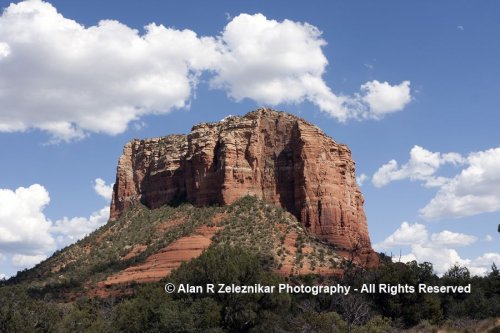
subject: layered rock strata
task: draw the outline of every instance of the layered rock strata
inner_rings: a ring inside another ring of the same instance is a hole
[[[241,116],[230,116],[217,123],[204,123],[194,126],[188,135],[171,135],[166,137],[132,141],[126,144],[118,165],[111,207],[111,218],[115,218],[130,207],[138,203],[154,208],[167,204],[175,204],[187,201],[195,205],[230,204],[242,196],[253,195],[273,204],[281,206],[296,216],[311,233],[344,251],[360,249],[365,253],[372,253],[363,205],[364,199],[356,183],[355,166],[348,147],[335,141],[326,135],[316,126],[293,115],[268,109],[260,109]]]

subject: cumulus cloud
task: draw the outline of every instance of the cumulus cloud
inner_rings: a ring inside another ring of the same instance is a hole
[[[381,249],[394,247],[399,246],[411,245],[425,242],[428,238],[428,233],[425,225],[419,224],[417,223],[412,225],[405,221],[401,225],[394,233],[389,236],[381,243],[375,245],[375,247]]]
[[[327,43],[321,37],[321,32],[315,27],[309,24],[285,20],[281,22],[270,20],[261,14],[252,15],[242,14],[233,19],[225,28],[220,39],[222,52],[220,60],[215,67],[216,75],[211,80],[211,87],[226,89],[229,96],[238,101],[248,97],[264,104],[274,105],[284,103],[299,103],[306,100],[316,105],[323,111],[342,122],[350,118],[363,119],[370,118],[379,119],[385,114],[402,110],[411,100],[409,80],[397,85],[391,85],[387,82],[371,81],[361,85],[361,93],[350,96],[337,95],[330,89],[322,78],[328,62],[321,49]]]
[[[439,233],[432,234],[431,239],[434,244],[441,245],[446,245],[465,246],[473,243],[478,239],[474,236],[459,233],[455,233],[450,231],[445,230]]]
[[[372,178],[373,185],[377,187],[382,187],[394,181],[406,179],[423,181],[426,187],[432,187],[441,186],[446,183],[449,179],[442,177],[436,177],[435,174],[441,166],[446,164],[459,165],[465,164],[465,160],[459,153],[446,153],[432,152],[416,145],[410,150],[410,157],[409,161],[400,167],[396,160],[392,160],[380,167],[375,173]]]
[[[29,0],[8,6],[0,18],[0,39],[2,43],[0,63],[0,102],[2,106],[0,131],[22,131],[33,127],[47,131],[57,138],[65,140],[83,137],[88,131],[115,134],[123,132],[129,123],[145,114],[165,113],[174,108],[181,108],[187,105],[197,72],[209,68],[217,55],[214,38],[199,38],[193,31],[172,29],[159,25],[151,24],[145,27],[146,31],[142,37],[138,31],[114,20],[103,20],[96,26],[86,27],[61,15],[51,4],[38,0]]]
[[[212,86],[226,88],[230,96],[237,100],[248,98],[254,99],[266,104],[277,104],[285,102],[296,101],[309,97],[308,94],[321,89],[329,91],[325,83],[320,78],[328,62],[321,49],[326,43],[321,37],[321,32],[314,26],[286,20],[280,22],[273,20],[269,20],[262,14],[251,15],[241,14],[228,23],[221,36],[221,41],[224,48],[221,60],[217,65],[217,74],[212,80]]]
[[[7,277],[5,274],[1,273],[0,274],[0,280],[6,279]]]
[[[400,111],[411,101],[410,86],[410,81],[404,81],[400,84],[391,86],[388,82],[381,82],[374,80],[375,81],[368,82],[361,86],[363,93],[362,99],[370,108],[374,118],[378,118],[388,113]]]
[[[12,253],[22,248],[23,254],[35,255],[50,251],[55,249],[55,243],[50,233],[51,223],[43,214],[43,210],[50,201],[49,194],[44,187],[38,184],[34,184],[27,188],[21,187],[13,191],[9,189],[0,189],[0,251]]]
[[[493,238],[491,235],[487,234],[484,239],[484,241],[489,242],[490,242],[494,239]]]
[[[111,200],[113,189],[114,184],[106,185],[106,183],[103,179],[99,178],[96,178],[94,182],[94,189],[97,194],[107,200]]]
[[[363,186],[364,182],[368,179],[368,176],[365,174],[364,173],[360,174],[357,178],[356,176],[356,179],[358,186]]]
[[[48,132],[57,140],[81,139],[93,131],[113,135],[124,132],[130,123],[147,114],[165,114],[174,109],[187,108],[202,73],[208,73],[211,87],[226,90],[229,96],[238,101],[247,98],[263,104],[300,103],[306,99],[337,120],[379,118],[388,113],[399,111],[411,100],[409,80],[395,85],[374,80],[361,85],[361,92],[350,97],[334,94],[322,78],[328,64],[322,48],[326,43],[321,37],[321,31],[309,24],[285,20],[281,22],[268,19],[262,14],[240,14],[229,21],[221,34],[216,36],[201,37],[191,30],[179,30],[155,24],[147,25],[143,34],[115,20],[102,20],[95,26],[86,27],[61,15],[51,4],[38,0],[28,0],[8,6],[0,17],[0,101],[2,108],[0,119],[0,132],[24,131],[33,128]]]
[[[10,54],[10,46],[8,44],[1,42],[0,43],[0,59],[8,57]]]
[[[56,249],[75,242],[106,223],[109,217],[109,206],[104,207],[87,218],[83,217],[64,218],[54,221],[47,218],[43,211],[50,201],[49,193],[44,187],[35,183],[27,188],[21,187],[14,191],[9,189],[0,189],[0,261],[7,259],[4,254],[11,254],[10,261],[15,268],[22,269],[31,267],[43,260]]]
[[[430,220],[452,217],[461,217],[474,215],[486,212],[495,212],[500,210],[500,148],[495,148],[484,151],[472,153],[467,158],[467,167],[459,174],[442,186],[436,195],[420,212],[423,218]]]
[[[500,147],[472,153],[465,157],[457,153],[446,153],[432,152],[416,145],[410,150],[410,158],[408,162],[400,166],[396,160],[392,160],[380,167],[374,174],[372,178],[373,186],[382,187],[394,181],[406,179],[421,181],[427,187],[439,187],[436,196],[419,212],[424,219],[430,220],[446,218],[455,218],[480,214],[480,213],[500,211]],[[445,164],[463,167],[462,172],[451,178],[436,176],[437,171]]]
[[[36,255],[27,255],[17,254],[12,257],[12,264],[17,268],[21,270],[23,269],[30,268],[34,266],[44,260],[47,259],[47,256],[42,254]]]
[[[416,145],[410,150],[410,158],[408,162],[400,166],[396,160],[392,160],[380,167],[372,177],[373,186],[380,187],[385,186],[391,182],[406,179],[423,182],[425,187],[439,187],[438,191],[434,198],[419,212],[424,219],[430,220],[446,218],[456,218],[488,212],[495,212],[500,211],[500,148],[495,148],[484,151],[474,152],[465,157],[457,153],[446,153],[432,152]],[[462,167],[460,173],[453,177],[446,177],[436,176],[437,171],[445,164]]]
[[[498,253],[486,253],[478,257],[470,262],[472,266],[473,267],[471,271],[476,273],[477,275],[481,275],[485,274],[492,265],[494,262],[497,267],[500,262],[500,254]]]
[[[51,228],[51,232],[57,241],[58,247],[62,247],[71,244],[84,237],[105,224],[109,218],[110,207],[107,206],[92,214],[89,218],[83,217],[64,218],[56,221]]]
[[[249,98],[268,105],[274,105],[284,103],[299,103],[306,100],[316,105],[323,111],[342,122],[351,118],[362,119],[371,118],[378,119],[385,114],[402,110],[410,101],[410,81],[405,81],[398,85],[391,85],[387,82],[371,81],[361,85],[361,93],[350,96],[337,95],[330,89],[322,78],[328,62],[321,49],[327,43],[321,37],[321,31],[309,24],[285,20],[281,22],[268,19],[262,14],[251,15],[242,14],[231,20],[225,28],[220,39],[221,56],[214,69],[216,74],[210,81],[212,87],[227,90],[229,96],[238,101]]]
[[[447,230],[437,233],[432,233],[429,237],[429,233],[425,225],[416,223],[412,224],[404,221],[399,228],[382,242],[373,246],[379,251],[397,249],[407,245],[411,248],[410,252],[401,256],[401,261],[406,262],[415,260],[419,262],[431,262],[435,270],[438,274],[443,274],[451,267],[456,264],[468,267],[472,274],[479,275],[484,275],[489,269],[493,263],[500,264],[500,253],[486,253],[474,259],[462,258],[455,249],[449,247],[454,246],[466,246],[475,242],[477,238],[471,235],[452,232]],[[399,261],[399,258],[394,259]]]

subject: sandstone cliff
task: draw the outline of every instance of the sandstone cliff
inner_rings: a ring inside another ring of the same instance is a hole
[[[317,127],[293,115],[266,109],[260,109],[240,117],[229,117],[218,123],[204,123],[194,126],[188,135],[172,135],[160,138],[132,141],[126,144],[118,165],[111,208],[111,218],[116,218],[125,210],[139,202],[151,208],[187,201],[196,205],[229,204],[247,194],[256,196],[268,202],[281,206],[296,216],[309,231],[340,249],[349,250],[360,247],[365,254],[372,253],[363,206],[364,199],[356,183],[354,163],[347,145],[339,144],[325,134]]]

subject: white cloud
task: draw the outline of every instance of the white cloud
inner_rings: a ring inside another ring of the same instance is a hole
[[[3,253],[12,254],[10,262],[17,270],[31,267],[45,259],[56,249],[77,241],[106,223],[109,217],[109,205],[94,213],[88,218],[83,217],[63,218],[53,222],[45,216],[43,211],[50,201],[49,193],[42,185],[34,184],[27,188],[21,187],[13,191],[9,189],[0,189],[0,261],[4,261],[7,257]]]
[[[0,60],[9,56],[10,54],[10,46],[8,44],[1,42],[0,43]]]
[[[373,117],[378,118],[388,113],[400,111],[411,101],[410,86],[410,81],[403,81],[401,84],[392,86],[387,82],[380,82],[375,80],[365,83],[361,88],[363,95],[362,100],[370,107]]]
[[[48,258],[47,257],[47,256],[42,254],[36,255],[27,255],[17,254],[12,257],[12,264],[17,268],[20,270],[28,268],[31,268],[42,261]]]
[[[478,257],[470,262],[471,270],[474,274],[480,275],[484,275],[491,267],[494,262],[497,266],[498,266],[500,262],[500,254],[498,253],[486,253],[479,257]]]
[[[422,181],[425,187],[439,187],[437,194],[420,212],[421,216],[428,220],[447,218],[455,218],[480,214],[480,213],[500,211],[500,147],[469,154],[466,158],[457,153],[442,153],[429,151],[416,145],[411,149],[409,161],[400,167],[396,160],[392,160],[380,167],[372,177],[372,183],[377,187],[382,187],[394,181],[406,179]],[[436,172],[445,164],[464,167],[462,171],[454,177],[449,178],[436,176]]]
[[[227,88],[230,96],[237,100],[248,98],[254,99],[267,104],[276,104],[304,99],[309,93],[314,91],[313,85],[317,84],[324,89],[328,90],[321,77],[328,62],[321,49],[326,43],[321,37],[321,32],[315,27],[306,23],[299,23],[288,20],[281,22],[269,20],[262,14],[250,15],[242,13],[229,22],[222,33],[221,40],[223,50],[222,61],[217,64],[217,74],[212,80],[212,86]]]
[[[113,189],[114,184],[106,185],[106,183],[103,179],[99,178],[95,178],[94,188],[95,192],[102,197],[107,200],[111,200]]]
[[[40,254],[49,251],[54,250],[56,244],[50,234],[51,222],[43,215],[43,210],[50,201],[49,194],[43,186],[35,184],[27,188],[21,187],[14,191],[7,189],[0,189],[0,250],[4,252],[10,252],[21,251],[25,254]]]
[[[423,217],[428,220],[455,217],[460,217],[474,215],[486,212],[495,212],[500,210],[500,148],[496,148],[470,154],[467,159],[468,166],[459,174],[442,186],[436,195],[420,212]]]
[[[386,82],[372,81],[361,85],[361,93],[348,97],[335,95],[322,78],[328,62],[321,48],[326,44],[317,28],[307,23],[269,20],[262,14],[241,14],[231,19],[219,36],[200,37],[190,30],[179,30],[155,24],[146,25],[144,35],[118,21],[102,20],[95,26],[86,27],[61,15],[51,4],[38,0],[27,0],[7,7],[0,17],[0,102],[2,109],[0,116],[0,132],[24,131],[33,128],[49,132],[56,141],[80,139],[94,131],[113,135],[124,132],[130,124],[146,114],[164,114],[174,109],[187,108],[201,73],[206,72],[211,75],[210,83],[212,87],[227,90],[229,96],[237,100],[248,98],[264,104],[298,103],[308,100],[338,120],[379,118],[385,114],[401,110],[411,99],[408,80],[393,86]]]
[[[399,169],[398,162],[395,160],[390,160],[389,162],[383,165],[376,171],[372,177],[372,182],[375,187],[381,187],[386,185],[395,180],[399,180],[403,178],[402,174]]]
[[[426,187],[432,187],[441,186],[450,180],[444,177],[436,177],[435,174],[441,166],[445,164],[460,165],[466,161],[459,153],[446,153],[432,152],[416,145],[410,151],[410,160],[399,168],[397,160],[392,160],[380,167],[375,173],[372,178],[373,185],[380,188],[394,181],[406,179],[423,181]]]
[[[206,69],[217,56],[215,38],[198,38],[193,31],[172,29],[159,25],[151,24],[145,27],[146,33],[141,36],[138,31],[112,20],[102,20],[97,26],[85,27],[74,21],[63,17],[51,4],[38,0],[29,0],[8,6],[0,18],[0,39],[4,56],[0,59],[0,103],[2,107],[0,131],[22,131],[32,127],[45,130],[58,139],[65,140],[80,138],[90,131],[114,134],[123,132],[130,122],[145,114],[156,114],[169,112],[173,108],[181,108],[187,106],[198,71]]]
[[[416,223],[412,225],[407,222],[403,222],[399,228],[392,234],[388,237],[381,243],[374,245],[375,248],[382,249],[389,248],[397,246],[401,246],[417,244],[422,243],[427,241],[428,237],[427,229],[424,225]]]
[[[427,229],[424,225],[416,223],[411,225],[407,222],[403,222],[399,228],[382,242],[374,245],[373,247],[379,251],[391,249],[397,249],[406,246],[410,247],[410,252],[401,256],[401,261],[404,262],[415,260],[419,262],[431,262],[436,272],[440,275],[444,273],[451,267],[456,264],[468,267],[471,273],[477,275],[482,275],[486,273],[494,262],[500,264],[500,253],[486,253],[481,256],[474,259],[461,258],[457,251],[449,246],[466,246],[475,242],[477,238],[471,235],[452,232],[447,230],[437,233],[433,233],[429,236]],[[399,260],[398,256],[393,260]]]
[[[484,241],[489,242],[490,242],[494,239],[493,238],[491,235],[487,234],[484,239]]]
[[[53,223],[51,231],[57,241],[58,246],[61,247],[71,244],[84,237],[105,224],[106,224],[109,218],[110,207],[106,206],[100,210],[91,214],[90,218],[80,217],[69,218],[65,217]]]
[[[431,239],[432,242],[437,245],[447,245],[464,246],[469,245],[473,243],[477,240],[477,237],[469,235],[444,230],[443,232],[437,233],[432,234]]]
[[[221,61],[215,65],[216,76],[211,80],[212,87],[226,89],[230,97],[238,101],[247,98],[266,104],[273,105],[284,103],[299,103],[306,100],[318,106],[321,110],[343,122],[351,118],[363,119],[370,118],[380,118],[383,114],[402,110],[411,99],[409,81],[405,81],[399,85],[391,86],[388,82],[381,83],[375,80],[361,85],[362,93],[351,97],[334,94],[322,78],[328,62],[321,49],[326,43],[321,37],[321,32],[315,27],[309,24],[285,20],[281,22],[270,20],[261,14],[252,15],[241,14],[228,23],[220,39],[222,52]]]
[[[356,178],[356,179],[358,186],[362,187],[364,183],[368,178],[368,176],[366,174],[362,173]]]
[[[5,274],[1,273],[0,274],[0,280],[6,279],[7,277]]]
[[[439,275],[443,274],[450,268],[454,265],[457,264],[461,266],[469,266],[471,260],[466,260],[462,259],[456,250],[444,247],[439,248],[417,244],[411,247],[411,253],[415,258],[418,262],[431,262],[435,270]]]

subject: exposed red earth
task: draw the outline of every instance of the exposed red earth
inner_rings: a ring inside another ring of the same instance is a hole
[[[186,201],[199,206],[214,204],[227,205],[246,195],[254,195],[270,203],[281,206],[297,217],[309,231],[340,249],[348,251],[358,249],[368,261],[377,259],[371,247],[363,205],[364,199],[356,183],[355,166],[349,148],[345,145],[336,143],[316,126],[290,114],[266,109],[260,109],[241,117],[229,117],[217,123],[204,123],[194,126],[188,135],[172,135],[160,138],[136,140],[127,143],[119,161],[111,208],[111,218],[116,218],[129,207],[140,202],[153,209],[168,203]]]

